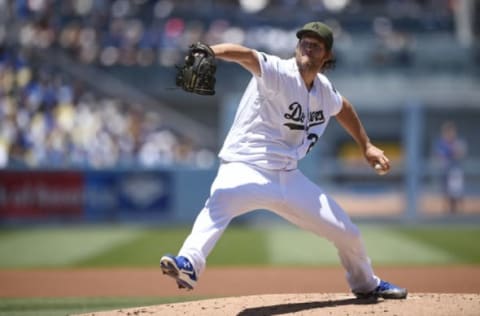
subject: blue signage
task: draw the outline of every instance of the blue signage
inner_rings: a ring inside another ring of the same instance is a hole
[[[137,219],[142,220],[146,220],[164,217],[168,217],[172,207],[172,178],[170,173],[166,171],[107,171],[96,171],[86,172],[85,177],[85,216],[87,220],[107,220],[128,219],[133,220]]]

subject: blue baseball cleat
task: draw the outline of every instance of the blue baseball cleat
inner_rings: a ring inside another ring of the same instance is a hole
[[[160,261],[160,265],[163,273],[175,279],[179,288],[181,289],[184,288],[188,290],[193,290],[196,284],[197,280],[196,273],[193,266],[187,258],[182,256],[164,255]]]
[[[393,284],[383,280],[380,280],[380,284],[371,292],[365,293],[354,292],[354,295],[358,298],[364,299],[367,298],[373,298],[396,299],[405,299],[408,293],[407,289],[399,287]]]

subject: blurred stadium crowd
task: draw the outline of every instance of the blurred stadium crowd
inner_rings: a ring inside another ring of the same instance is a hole
[[[106,66],[119,65],[135,65],[148,66],[154,64],[171,66],[178,62],[182,52],[192,42],[201,41],[211,44],[222,42],[234,42],[275,53],[285,57],[292,54],[295,41],[294,33],[299,25],[310,19],[326,18],[335,31],[337,42],[349,41],[349,33],[363,31],[375,34],[379,43],[393,54],[410,50],[408,30],[453,29],[452,18],[453,1],[399,0],[378,1],[318,0],[244,1],[230,0],[189,1],[183,0],[55,0],[0,0],[0,21],[4,21],[0,28],[0,42],[14,42],[24,49],[60,48],[82,63]],[[263,3],[266,7],[257,15],[249,13],[247,3]],[[401,30],[395,30],[393,20],[400,21]],[[378,52],[379,46],[371,47],[372,55]],[[344,7],[328,5],[328,3],[343,3]]]
[[[214,153],[196,144],[170,128],[163,125],[161,115],[149,112],[140,104],[130,104],[85,88],[81,81],[40,63],[35,58],[35,54],[47,54],[52,50],[59,51],[81,64],[92,67],[133,66],[145,67],[149,66],[170,67],[179,62],[183,52],[191,42],[201,41],[211,44],[225,41],[239,43],[286,57],[292,54],[296,39],[294,33],[298,26],[308,20],[320,17],[327,19],[334,29],[338,45],[338,56],[341,62],[342,52],[352,48],[351,31],[375,34],[377,45],[369,48],[369,63],[373,65],[408,66],[414,53],[414,44],[409,35],[409,26],[421,31],[437,29],[453,32],[452,6],[455,1],[440,0],[436,1],[418,0],[361,1],[291,0],[274,1],[218,0],[201,1],[171,0],[0,0],[0,166],[58,167],[67,166],[90,167],[106,167],[122,165],[138,165],[152,167],[182,164],[209,167],[214,161]],[[393,26],[395,18],[408,21],[400,31]],[[366,9],[371,14],[365,19],[354,18],[365,15]],[[288,23],[284,19],[295,12]]]
[[[205,148],[196,148],[189,139],[164,125],[161,117],[157,112],[149,111],[140,104],[130,104],[115,98],[100,95],[85,88],[81,82],[53,69],[40,66],[36,67],[15,50],[2,48],[0,52],[0,166],[57,168],[68,167],[92,167],[96,168],[141,166],[150,167],[185,165],[208,167],[213,163],[214,154]]]

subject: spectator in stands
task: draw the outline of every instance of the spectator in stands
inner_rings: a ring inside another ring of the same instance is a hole
[[[434,150],[435,156],[442,170],[442,185],[447,207],[451,213],[456,213],[459,211],[464,191],[464,173],[462,167],[462,161],[466,154],[467,147],[465,141],[458,136],[457,131],[457,127],[453,121],[447,121],[442,124],[439,138],[436,141],[434,145]]]

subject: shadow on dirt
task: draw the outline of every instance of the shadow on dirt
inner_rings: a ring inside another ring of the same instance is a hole
[[[282,304],[258,307],[248,308],[244,310],[237,314],[237,316],[247,316],[270,315],[279,315],[293,313],[302,311],[307,310],[330,307],[342,306],[347,305],[358,305],[377,304],[382,301],[375,298],[366,299],[348,298],[350,299],[330,300],[326,301],[308,302],[298,303]]]

